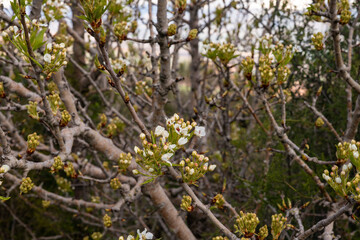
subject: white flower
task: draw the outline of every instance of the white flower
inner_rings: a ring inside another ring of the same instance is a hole
[[[153,152],[150,150],[149,149],[147,153],[151,156],[153,156]]]
[[[162,154],[161,160],[166,162],[170,164],[171,165],[172,165],[170,161],[169,160],[173,155],[173,153],[167,153],[163,155]]]
[[[155,136],[159,136],[162,135],[165,130],[162,126],[157,126],[155,130]]]
[[[175,151],[173,150],[175,149],[177,145],[175,144],[171,144],[170,146],[169,144],[169,148],[171,151]]]
[[[14,33],[17,33],[19,29],[17,26],[14,26],[13,31],[14,29]]]
[[[348,167],[347,167],[350,171],[352,168],[352,164],[350,163],[348,163]]]
[[[327,176],[324,172],[322,175],[322,176],[326,181]]]
[[[188,139],[184,137],[181,137],[178,141],[178,145],[181,145],[179,146],[186,144],[188,141]]]
[[[52,43],[48,43],[46,46],[46,47],[50,52],[52,49]]]
[[[357,148],[355,144],[350,144],[350,150],[355,151],[357,150]]]
[[[342,168],[342,170],[346,172],[347,170],[347,165],[345,163]]]
[[[139,171],[135,169],[131,171],[133,172],[132,173],[135,175],[139,174]]]
[[[4,173],[8,172],[10,170],[10,166],[6,165],[3,165],[1,168],[3,172]]]
[[[162,132],[162,135],[164,139],[169,137],[169,132],[165,130]]]
[[[148,170],[150,173],[154,171],[154,169],[153,168],[149,168],[149,170]]]
[[[166,122],[167,126],[169,126],[174,124],[174,120],[170,118],[171,119],[167,119]]]
[[[181,131],[182,129],[180,124],[176,124],[175,123],[174,128],[177,134],[181,134]]]
[[[153,234],[151,232],[147,232],[147,229],[144,229],[144,231],[140,233],[140,231],[138,228],[137,233],[139,237],[139,240],[142,240],[153,239]]]
[[[205,128],[206,127],[196,126],[194,132],[195,135],[199,137],[202,137],[206,135]]]
[[[325,179],[327,182],[330,181],[331,178],[328,176],[326,176]]]
[[[358,151],[354,151],[353,154],[354,158],[359,158],[359,152]]]
[[[209,167],[209,171],[214,171],[214,170],[216,167],[216,165],[210,165]]]
[[[134,149],[135,153],[139,154],[141,151],[139,147],[135,146]]]
[[[189,136],[188,132],[188,128],[186,127],[187,128],[182,128],[180,132],[181,134],[181,135],[185,136]]]
[[[60,46],[60,48],[65,48],[65,43],[61,43]]]
[[[52,59],[51,55],[47,53],[47,54],[44,55],[44,61],[48,63],[51,63],[51,59]]]
[[[189,170],[189,174],[192,175],[194,174],[194,169],[192,168]]]
[[[342,182],[340,177],[336,177],[335,179],[336,183],[341,184],[341,182]]]
[[[127,240],[135,240],[135,239],[133,235],[129,235],[127,238]]]

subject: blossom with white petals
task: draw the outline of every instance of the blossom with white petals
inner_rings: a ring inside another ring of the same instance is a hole
[[[173,149],[175,149],[177,145],[175,144],[171,144],[170,146],[169,144],[169,149],[173,151],[175,150]]]
[[[184,137],[181,137],[178,141],[178,145],[181,145],[179,146],[186,144],[188,141],[188,139]]]
[[[165,130],[162,126],[157,126],[155,130],[155,136],[161,136]]]
[[[135,146],[134,149],[135,153],[139,154],[141,151],[139,147]]]
[[[48,53],[44,55],[44,61],[48,63],[51,63],[51,58],[52,60],[50,53],[49,55]]]
[[[145,230],[140,233],[140,231],[138,228],[137,233],[139,237],[139,240],[144,240],[153,239],[153,235],[152,233],[147,231],[147,229],[143,229]]]
[[[52,43],[48,43],[46,46],[46,47],[50,52],[52,49]]]
[[[189,174],[192,175],[194,174],[194,169],[192,168],[189,170]]]
[[[341,182],[342,182],[340,177],[336,177],[335,179],[336,183],[341,184]]]
[[[205,128],[206,127],[196,126],[194,132],[195,135],[199,137],[202,137],[206,135]]]
[[[133,235],[129,235],[127,238],[127,240],[135,240],[135,239]]]
[[[162,132],[163,140],[164,140],[169,137],[169,132],[165,130]]]
[[[355,151],[357,150],[357,148],[355,144],[350,144],[350,150]]]
[[[6,165],[3,165],[0,169],[1,171],[0,172],[6,173],[7,172],[10,170],[10,166]]]
[[[169,126],[173,124],[174,124],[174,120],[170,118],[166,120],[166,124]]]
[[[162,154],[161,160],[166,162],[170,164],[171,165],[172,165],[170,161],[169,160],[173,155],[173,153],[167,153],[163,155]]]
[[[210,171],[214,171],[214,170],[216,167],[216,165],[210,165],[209,168]]]
[[[176,124],[175,123],[174,128],[176,132],[176,133],[180,135],[181,133],[181,131],[182,129],[180,124]]]
[[[359,152],[358,151],[354,151],[353,154],[354,158],[359,158]]]

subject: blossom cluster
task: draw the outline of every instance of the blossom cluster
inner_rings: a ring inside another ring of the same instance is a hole
[[[339,170],[338,166],[334,165],[331,170],[332,170],[330,174],[328,170],[324,170],[323,177],[332,188],[341,196],[347,196],[349,189],[347,188],[352,186],[352,185],[349,181],[349,185],[348,186],[347,182],[349,175],[349,173],[352,168],[352,164],[350,163],[348,164],[344,164],[340,173],[341,174],[338,174]]]
[[[32,154],[36,149],[36,147],[41,143],[39,142],[40,136],[38,136],[36,132],[32,134],[29,134],[28,136],[27,145],[28,145],[27,149],[27,153],[30,154]]]
[[[112,137],[117,135],[121,132],[122,132],[125,126],[123,121],[121,120],[117,117],[112,118],[108,125],[108,119],[106,115],[105,114],[101,114],[100,117],[100,122],[98,123],[97,128],[98,130],[102,130],[105,126],[106,130],[106,135],[111,138]]]
[[[135,91],[136,94],[139,95],[143,94],[144,93],[151,97],[153,91],[152,86],[153,83],[151,78],[148,78],[148,79],[141,81],[136,82]]]
[[[185,121],[176,114],[175,113],[172,117],[166,120],[166,129],[161,126],[157,126],[152,134],[152,142],[147,142],[145,134],[139,134],[143,145],[143,149],[141,149],[137,146],[135,146],[134,150],[137,155],[136,161],[142,169],[149,173],[149,175],[145,174],[154,178],[158,176],[162,175],[162,166],[172,166],[173,164],[170,160],[174,155],[176,151],[184,147],[194,135],[201,137],[205,136],[205,127],[197,126],[196,122]],[[199,164],[192,163],[191,167],[187,166],[185,167],[185,163],[181,165],[182,169],[182,173],[185,178],[186,179],[195,180],[194,176],[198,176],[206,172],[205,170],[198,171]],[[201,161],[204,163],[208,161],[208,158],[205,158],[202,154]],[[200,156],[196,153],[194,156],[199,161]],[[133,174],[139,174],[139,170],[134,170]]]
[[[346,142],[340,143],[336,146],[337,148],[336,156],[339,163],[343,163],[341,170],[336,164],[332,167],[330,172],[326,169],[322,175],[325,180],[334,190],[337,194],[341,196],[346,198],[351,197],[356,201],[360,201],[360,155],[359,157],[360,142],[356,142],[354,139],[350,143]],[[353,166],[355,166],[356,172],[355,176],[351,179]]]
[[[217,236],[215,237],[213,237],[212,240],[228,240],[228,238],[227,237]]]
[[[50,172],[53,173],[54,173],[62,169],[63,169],[64,165],[63,161],[62,161],[60,156],[58,156],[54,158],[54,161],[50,169]]]
[[[55,180],[58,186],[58,189],[63,192],[70,192],[72,190],[71,183],[70,181],[65,178],[64,178],[60,176],[56,175],[55,178]]]
[[[144,229],[141,233],[139,229],[138,228],[137,232],[137,236],[135,236],[131,234],[127,236],[126,240],[149,240],[153,239],[154,235],[146,229]],[[124,240],[126,239],[122,236],[120,236],[118,240]]]
[[[189,212],[193,211],[194,207],[192,205],[192,198],[190,196],[186,195],[184,195],[181,202],[180,208],[185,211]]]
[[[337,147],[336,156],[339,162],[345,162],[348,160],[350,160],[352,164],[356,167],[357,171],[360,172],[360,160],[359,156],[360,146],[360,142],[355,142],[357,141],[353,140],[350,143],[346,142],[340,143],[335,147]]]
[[[208,43],[204,42],[205,48],[205,53],[204,55],[214,61],[218,58],[223,65],[227,65],[233,58],[237,57],[236,52],[237,50],[233,44],[229,43],[222,43],[224,44],[216,43]]]
[[[126,171],[126,170],[129,166],[130,165],[132,160],[132,156],[131,153],[126,153],[128,154],[122,153],[121,153],[119,157],[118,164],[118,171]]]
[[[111,179],[110,183],[110,187],[114,190],[116,190],[120,188],[121,187],[121,183],[119,179],[118,178],[114,178],[112,179]]]
[[[54,116],[55,115],[56,115],[60,107],[60,102],[61,102],[59,94],[57,92],[53,91],[51,94],[46,97],[50,105],[51,110]]]
[[[106,228],[110,228],[112,226],[112,222],[111,217],[107,214],[106,213],[103,217],[103,223]]]
[[[37,107],[38,103],[36,102],[29,101],[29,103],[27,106],[26,105],[27,111],[30,117],[34,119],[39,120],[39,115],[37,111]]]
[[[116,58],[118,59],[111,59],[111,64],[113,69],[117,74],[121,76],[123,74],[127,71],[127,67],[130,66],[130,62],[128,60],[120,58]]]
[[[340,15],[340,24],[346,24],[350,21],[351,17],[350,5],[348,0],[341,0],[339,9]]]
[[[271,232],[273,239],[277,239],[279,238],[281,233],[287,226],[286,221],[287,223],[287,218],[283,217],[281,213],[279,214],[272,215]]]
[[[247,237],[251,237],[255,234],[256,228],[260,221],[259,220],[255,213],[245,213],[241,211],[240,212],[240,216],[236,218],[236,223],[234,226],[236,230],[236,232],[239,232],[239,234],[244,236]]]
[[[118,39],[121,42],[126,39],[128,32],[129,34],[130,28],[127,22],[125,21],[121,21],[123,22],[118,22],[118,23],[114,25],[114,33],[115,35]]]
[[[49,0],[51,1],[46,1],[46,3],[43,8],[43,10],[46,20],[50,22],[52,20],[58,20],[63,17],[66,13],[66,5],[64,1],[65,0]]]
[[[246,57],[241,63],[241,68],[243,72],[245,78],[249,80],[251,80],[251,79],[253,68],[255,64],[253,58],[249,57]]]
[[[268,53],[267,55],[260,56],[259,63],[259,69],[261,80],[262,86],[265,87],[269,86],[275,76],[275,68],[274,70],[271,66],[273,59]]]
[[[66,47],[65,43],[59,43],[61,44],[53,43],[47,43],[46,46],[43,58],[44,62],[44,67],[43,72],[47,75],[47,79],[49,79],[52,74],[53,73],[58,71],[60,67],[65,66],[67,65],[66,56]]]
[[[273,46],[272,36],[266,36],[260,40],[259,45],[259,49],[262,54],[259,60],[259,69],[261,80],[261,86],[266,87],[271,84],[275,77],[277,77],[277,84],[280,85],[286,82],[291,73],[289,68],[286,66],[290,61],[294,55],[293,50],[293,46],[291,45],[285,47],[283,44],[277,42]]]
[[[200,178],[204,176],[206,172],[213,171],[216,167],[216,165],[210,165],[209,167],[208,161],[209,163],[209,158],[201,154],[199,154],[195,151],[193,151],[190,158],[187,158],[179,163],[183,181],[188,183],[193,184]]]
[[[222,209],[223,209],[225,202],[225,200],[222,194],[217,194],[213,199],[212,201],[215,205],[217,208]]]
[[[32,189],[34,186],[34,185],[30,177],[25,177],[27,178],[23,178],[20,185],[20,194],[25,193],[25,194],[32,190]]]
[[[261,226],[256,234],[256,229],[260,221],[255,213],[245,213],[240,210],[240,216],[237,217],[235,227],[237,233],[244,237],[243,239],[252,239],[255,235],[257,239],[263,240],[267,238],[269,233],[267,225]],[[271,232],[273,239],[278,239],[281,233],[288,225],[286,223],[288,218],[283,217],[282,214],[277,214],[273,215],[272,214]]]
[[[313,44],[315,48],[315,49],[319,51],[323,49],[324,46],[323,41],[324,37],[322,33],[321,32],[317,32],[319,33],[314,34],[312,38],[311,39]]]

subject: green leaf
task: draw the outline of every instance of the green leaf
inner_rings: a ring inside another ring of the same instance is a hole
[[[0,200],[5,201],[10,199],[10,197],[6,197],[0,196]]]
[[[147,180],[143,183],[141,184],[144,185],[153,181],[154,181],[154,178],[152,178]]]
[[[46,42],[47,41],[43,41],[44,35],[46,31],[46,29],[41,30],[37,35],[36,33],[36,36],[33,42],[30,42],[33,44],[31,44],[33,48],[33,50],[35,50],[39,48],[45,44]]]
[[[75,16],[78,18],[89,22],[89,20],[86,16],[82,15],[80,16]]]

